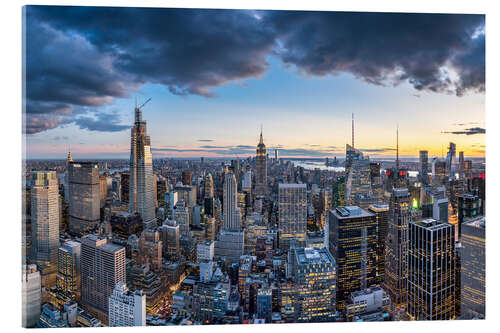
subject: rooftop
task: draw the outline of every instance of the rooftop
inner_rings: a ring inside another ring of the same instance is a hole
[[[473,218],[467,219],[463,222],[463,225],[472,226],[478,228],[486,229],[485,228],[485,216],[478,216]]]
[[[447,223],[431,218],[427,218],[427,219],[420,220],[418,221],[412,222],[410,223],[430,230],[436,230],[449,227],[449,226],[453,226],[451,224]]]
[[[295,251],[296,258],[299,265],[322,264],[335,264],[335,260],[326,247],[315,247],[313,248],[296,248]]]
[[[374,216],[374,214],[357,206],[346,206],[344,207],[338,207],[335,209],[331,209],[330,212],[335,215],[338,219],[344,219],[356,217],[365,217]]]

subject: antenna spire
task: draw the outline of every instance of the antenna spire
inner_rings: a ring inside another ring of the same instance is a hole
[[[258,143],[263,144],[263,141],[262,128],[263,127],[261,123],[260,139],[260,142]]]
[[[397,124],[397,140],[396,157],[396,168],[399,169],[399,124]]]
[[[352,113],[352,147],[354,150],[354,113]]]

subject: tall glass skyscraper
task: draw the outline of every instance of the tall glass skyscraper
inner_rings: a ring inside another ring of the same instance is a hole
[[[424,220],[409,223],[408,271],[408,305],[407,310],[410,317],[415,320],[449,320],[455,318],[455,248],[454,225],[433,219],[424,219]]]
[[[385,278],[384,285],[391,298],[393,305],[397,308],[405,307],[407,303],[407,287],[408,269],[407,265],[408,247],[408,227],[411,220],[410,201],[410,195],[408,189],[393,189],[390,201],[388,227],[385,248]]]
[[[153,176],[152,157],[150,137],[146,133],[146,121],[142,121],[142,113],[139,107],[135,107],[135,123],[131,130],[130,172],[129,199],[129,212],[138,212],[142,217],[145,228],[153,227],[156,222],[155,213],[155,200],[153,182]]]
[[[291,241],[294,240],[297,247],[304,247],[306,240],[307,218],[307,188],[306,184],[279,184],[278,190],[279,210],[279,248],[285,251],[289,249],[291,244]]]
[[[266,195],[267,191],[267,158],[266,147],[263,141],[262,131],[261,130],[259,144],[257,145],[256,156],[255,184],[255,196],[262,196]]]
[[[32,242],[30,252],[32,262],[37,264],[50,263],[57,266],[58,247],[59,249],[59,235],[60,213],[58,183],[57,177],[55,171],[37,171],[32,174],[31,202],[32,230]]]
[[[461,319],[484,318],[485,314],[485,217],[481,216],[465,221],[462,226],[461,251]]]
[[[68,163],[69,207],[69,230],[71,233],[81,235],[92,230],[100,224],[100,188],[98,162],[78,162],[70,161]]]
[[[332,209],[329,213],[329,248],[331,253],[337,262],[337,284],[336,295],[337,309],[340,311],[344,310],[345,303],[348,299],[352,292],[365,289],[377,283],[377,242],[378,238],[377,229],[377,220],[376,215],[357,206],[347,206],[347,207]]]

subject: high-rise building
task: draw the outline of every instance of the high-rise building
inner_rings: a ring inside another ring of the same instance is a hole
[[[69,202],[69,163],[73,161],[72,157],[71,152],[68,152],[68,154],[66,164],[65,176],[64,193],[64,202],[67,203]]]
[[[465,177],[465,169],[464,152],[462,151],[460,152],[459,153],[459,163],[458,167],[459,175],[459,179],[463,180]]]
[[[185,185],[191,186],[192,184],[192,173],[189,171],[183,171],[182,174],[182,184]]]
[[[100,221],[100,180],[99,175],[98,162],[75,162],[73,161],[68,163],[69,196],[69,232],[80,235],[87,233],[99,225]]]
[[[272,290],[269,288],[260,288],[257,292],[257,318],[264,319],[266,323],[271,323],[272,317]]]
[[[296,301],[294,305],[297,309],[297,321],[302,322],[310,322],[333,321],[336,314],[336,261],[332,255],[326,247],[308,248],[301,247],[290,249],[292,271],[292,275],[296,286]]]
[[[205,176],[204,181],[204,198],[214,198],[214,187],[213,178],[211,174],[209,173]]]
[[[389,205],[383,205],[375,204],[369,206],[368,210],[376,216],[377,224],[377,263],[377,284],[382,284],[385,279],[385,242],[387,235],[389,212]]]
[[[153,171],[152,162],[151,143],[150,138],[147,134],[146,129],[146,121],[142,121],[142,113],[140,107],[135,106],[135,123],[131,130],[130,172],[129,199],[129,212],[138,212],[142,218],[146,229],[155,225],[156,221],[155,214],[155,200],[153,184]]]
[[[112,294],[109,298],[109,327],[134,326],[146,326],[146,297],[141,290],[137,290],[134,292],[129,291],[126,284],[123,282],[119,282],[115,287]]]
[[[180,252],[180,229],[175,220],[166,220],[164,225],[162,225],[159,229],[162,241],[163,247],[163,254],[166,259],[171,261],[175,261],[178,259]]]
[[[190,225],[189,227],[190,216],[188,207],[186,207],[184,200],[179,200],[176,204],[174,208],[174,210],[173,217],[179,227],[180,235],[184,237],[190,237],[191,233],[190,232]]]
[[[331,253],[336,260],[337,264],[337,281],[336,298],[337,310],[342,311],[351,293],[355,291],[364,289],[377,283],[377,242],[378,238],[377,229],[377,220],[376,215],[356,206],[348,206],[346,207],[339,207],[329,212],[329,248]]]
[[[432,162],[432,185],[434,186],[438,186],[445,185],[449,179],[449,177],[447,173],[447,165],[445,160],[434,158]]]
[[[32,219],[31,226],[32,231],[31,234],[32,240],[30,250],[30,255],[33,263],[40,264],[49,263],[53,265],[57,265],[57,254],[60,243],[59,242],[60,207],[59,202],[58,181],[55,171],[37,171],[32,173],[31,194],[31,215]]]
[[[255,164],[256,162],[255,175],[255,196],[265,196],[267,193],[267,158],[266,147],[263,141],[262,130],[261,130],[259,143],[257,146],[256,155],[256,159]]]
[[[130,173],[128,172],[122,172],[121,175],[121,195],[120,197],[122,202],[127,204],[129,203],[129,199],[130,179]]]
[[[306,242],[307,216],[307,188],[306,184],[279,184],[278,189],[279,221],[279,248],[286,251],[290,248],[292,241],[295,241],[295,246],[300,247],[304,247]]]
[[[465,221],[462,225],[461,250],[461,319],[485,318],[485,217],[479,216]]]
[[[407,269],[408,245],[408,226],[411,220],[410,195],[407,189],[393,189],[391,196],[389,207],[389,214],[387,234],[385,248],[385,277],[384,286],[391,298],[393,305],[397,308],[405,307],[407,302],[407,285],[408,273]]]
[[[41,280],[40,273],[37,269],[35,264],[30,265],[23,265],[22,274],[22,326],[26,328],[34,327],[36,325],[40,315],[41,303]]]
[[[429,170],[428,169],[428,151],[426,150],[421,150],[419,153],[419,178],[422,183],[426,185],[429,183],[428,174]]]
[[[62,244],[58,251],[58,271],[56,279],[56,284],[59,289],[74,296],[78,301],[80,294],[80,267],[81,245],[79,242],[71,240]]]
[[[419,221],[411,222],[409,226],[408,271],[407,297],[408,301],[407,311],[410,317],[415,320],[449,320],[455,318],[455,247],[454,226],[434,219],[426,219]]]
[[[456,160],[456,144],[452,142],[449,143],[449,148],[446,159],[446,175],[447,175],[449,180],[450,179],[455,178]]]
[[[223,215],[224,219],[223,228],[227,230],[232,230],[239,231],[241,228],[241,219],[240,210],[237,206],[238,201],[237,198],[237,186],[236,179],[233,172],[227,169],[224,178],[223,201],[223,208],[224,212]]]
[[[351,161],[349,174],[347,176],[345,195],[346,205],[352,205],[355,203],[355,199],[356,195],[371,195],[371,174],[370,161],[367,157],[363,159],[356,159]]]
[[[458,205],[457,209],[458,213],[458,226],[459,240],[461,236],[461,226],[464,221],[468,218],[474,218],[481,215],[482,204],[481,199],[476,195],[470,194],[466,193],[468,194],[463,194],[458,196]]]
[[[108,321],[108,299],[115,287],[120,282],[126,282],[126,255],[125,247],[111,243],[108,239],[94,235],[88,235],[82,238],[80,270],[81,270],[81,304],[84,309],[107,325]]]
[[[160,233],[156,230],[148,229],[144,230],[139,238],[138,244],[139,248],[138,251],[137,264],[140,265],[149,265],[149,266],[153,272],[157,273],[161,272],[162,268],[162,256],[163,244],[160,238]]]

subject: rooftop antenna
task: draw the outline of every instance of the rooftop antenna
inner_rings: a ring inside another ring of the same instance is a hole
[[[352,113],[352,147],[354,150],[354,113]]]
[[[397,124],[397,140],[396,157],[396,168],[399,169],[399,133],[398,135],[399,131],[399,124]]]
[[[262,129],[263,126],[261,122],[260,140],[260,144],[264,143],[263,142]]]

